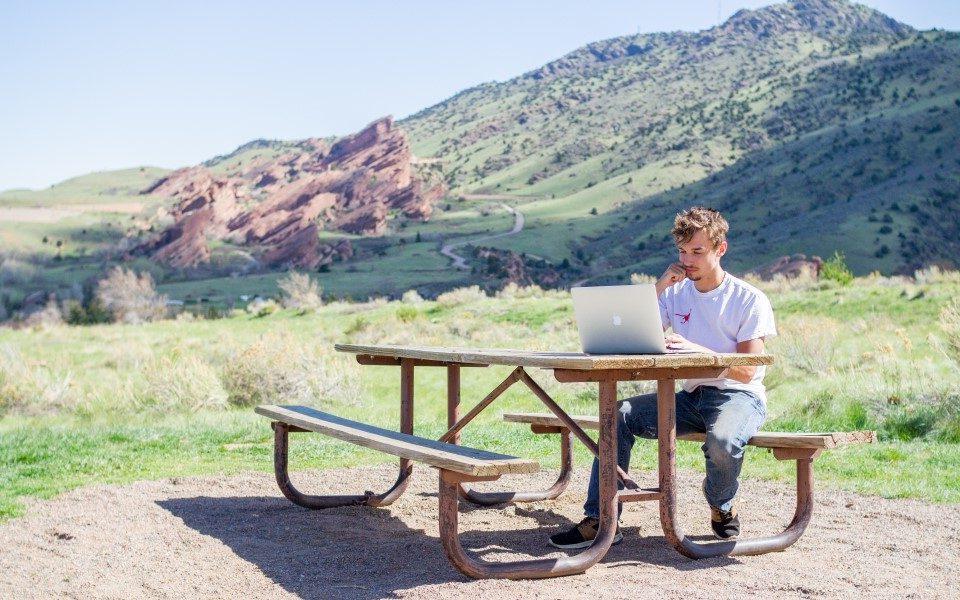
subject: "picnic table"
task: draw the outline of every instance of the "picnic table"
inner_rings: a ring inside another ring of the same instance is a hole
[[[336,344],[336,350],[354,354],[361,365],[400,367],[400,432],[388,430],[302,406],[259,406],[255,411],[271,419],[275,434],[274,463],[277,482],[284,495],[298,505],[315,509],[349,505],[386,506],[396,500],[406,489],[414,462],[421,462],[439,469],[439,526],[442,545],[451,563],[464,574],[477,578],[540,578],[582,573],[603,558],[613,542],[618,516],[618,502],[658,501],[660,518],[666,540],[683,555],[693,558],[766,553],[785,549],[801,536],[812,516],[813,460],[824,450],[844,444],[873,442],[873,432],[800,434],[761,432],[749,444],[771,449],[778,460],[796,460],[797,498],[793,519],[781,533],[762,537],[703,543],[685,536],[676,516],[676,441],[675,380],[716,377],[729,366],[773,364],[773,356],[761,354],[588,355],[584,353],[410,346]],[[593,544],[576,555],[493,563],[468,554],[461,545],[458,530],[458,509],[461,499],[484,506],[554,498],[563,492],[571,476],[573,438],[579,440],[599,459],[600,529]],[[550,413],[504,414],[505,421],[529,424],[534,434],[561,434],[561,471],[555,484],[546,490],[479,492],[465,487],[472,482],[497,480],[503,474],[537,472],[537,461],[461,446],[459,433],[509,387],[520,381],[546,406]],[[355,495],[306,495],[292,486],[287,469],[289,432],[313,431],[400,457],[398,480],[386,492]],[[658,432],[658,488],[642,488],[616,464],[617,381],[657,380]],[[425,367],[446,368],[448,431],[436,441],[414,435],[414,369]],[[599,387],[597,416],[570,416],[526,371],[534,368],[550,370],[558,382],[595,382]],[[461,368],[509,365],[515,369],[474,407],[460,416]],[[593,440],[584,429],[599,430],[598,442]]]

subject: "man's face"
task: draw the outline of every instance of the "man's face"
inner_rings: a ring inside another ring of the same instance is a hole
[[[684,266],[687,278],[698,282],[704,275],[714,272],[719,269],[720,258],[725,254],[728,242],[724,241],[716,248],[705,232],[701,230],[696,232],[689,241],[678,246],[680,263]]]

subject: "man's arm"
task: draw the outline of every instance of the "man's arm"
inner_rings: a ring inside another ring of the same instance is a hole
[[[744,383],[749,383],[752,379],[756,372],[758,366],[749,366],[745,365],[729,367],[725,377],[731,379]],[[736,350],[737,353],[755,354],[762,354],[764,351],[764,338],[760,338],[749,340],[737,343]]]
[[[676,283],[686,278],[686,273],[680,263],[673,263],[668,267],[655,284],[656,295],[658,299],[664,292],[667,289]],[[664,332],[669,328],[665,324],[663,327]]]

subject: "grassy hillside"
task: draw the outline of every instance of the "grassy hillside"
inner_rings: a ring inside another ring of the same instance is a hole
[[[506,82],[480,85],[404,120],[418,153],[445,158],[448,180],[458,190],[519,193],[548,197],[523,207],[532,231],[491,245],[529,252],[547,240],[548,256],[613,277],[631,270],[659,270],[672,243],[664,237],[674,211],[696,202],[724,209],[732,223],[731,265],[744,270],[793,252],[828,255],[841,248],[857,273],[909,271],[928,261],[953,261],[957,251],[955,219],[943,229],[944,218],[958,207],[960,156],[955,141],[960,133],[960,36],[950,32],[916,32],[868,8],[840,1],[796,2],[735,14],[726,24],[700,32],[626,36],[592,44],[543,67]]]

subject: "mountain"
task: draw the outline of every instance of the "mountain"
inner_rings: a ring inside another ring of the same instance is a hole
[[[400,154],[426,203],[401,201],[403,184],[389,184],[364,198],[368,217],[356,220],[346,194],[325,205],[333,189],[317,182],[339,141],[331,138],[294,141],[255,140],[190,170],[171,173],[144,168],[87,176],[41,191],[0,193],[0,209],[16,210],[19,221],[0,219],[0,240],[21,250],[16,260],[47,263],[4,292],[14,299],[32,289],[66,286],[72,278],[97,276],[108,262],[125,259],[152,271],[170,296],[231,302],[239,293],[271,293],[277,269],[289,265],[322,270],[321,284],[332,295],[364,297],[416,288],[426,295],[473,282],[494,288],[509,280],[556,285],[624,281],[631,272],[659,273],[675,254],[669,231],[673,216],[681,208],[701,203],[723,210],[732,226],[725,265],[736,273],[789,262],[783,256],[844,254],[855,272],[903,273],[931,263],[956,267],[960,241],[960,34],[947,31],[917,31],[875,10],[843,0],[796,0],[753,10],[740,10],[719,26],[701,31],[629,35],[591,43],[511,80],[479,84],[389,126],[390,134],[407,136]],[[227,211],[195,228],[203,235],[176,237],[193,210],[210,208],[190,200],[208,196],[215,181]],[[440,178],[450,190],[443,198],[435,184]],[[35,223],[24,225],[24,211],[32,210]],[[188,192],[181,183],[207,184]],[[409,207],[430,205],[428,214]]]
[[[619,277],[630,270],[656,271],[673,245],[667,234],[672,214],[682,207],[699,202],[725,210],[732,224],[730,262],[741,271],[798,252],[827,255],[843,250],[856,271],[909,271],[924,263],[953,261],[959,249],[952,240],[930,243],[930,235],[950,238],[954,230],[932,232],[957,205],[957,136],[960,119],[960,40],[955,32],[919,32],[867,7],[839,0],[800,0],[751,11],[741,10],[720,26],[703,31],[631,35],[590,44],[510,81],[478,85],[398,123],[409,131],[415,153],[444,158],[448,182],[454,190],[540,197],[521,206],[534,236],[515,236],[492,244],[501,248],[544,254],[558,260],[569,258],[576,269]]]

